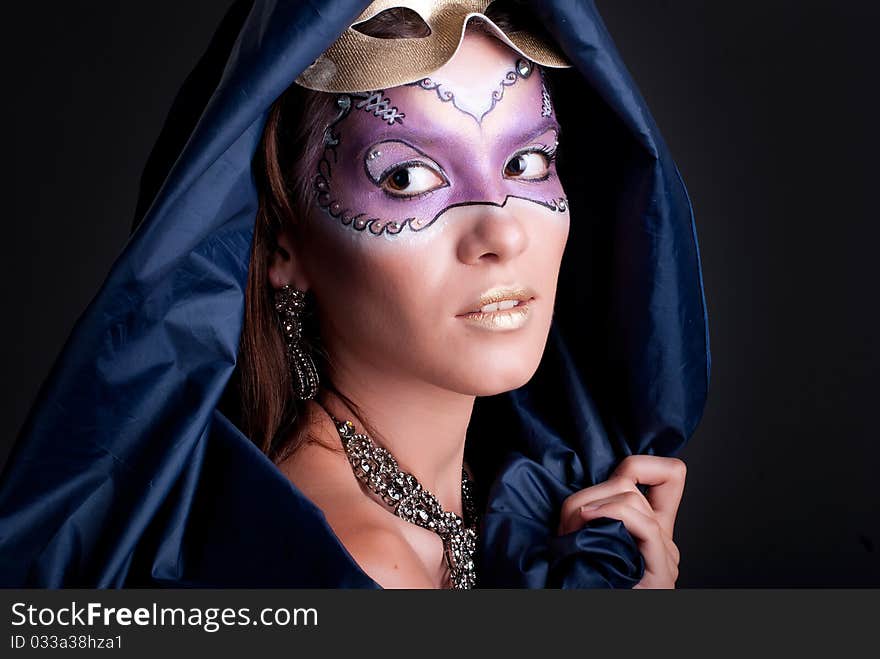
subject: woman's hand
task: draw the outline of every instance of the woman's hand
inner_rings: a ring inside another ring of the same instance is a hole
[[[672,538],[675,519],[684,488],[686,473],[685,463],[681,459],[646,455],[632,455],[625,458],[605,482],[583,489],[567,497],[562,506],[558,534],[564,535],[582,528],[587,522],[604,517],[620,520],[635,539],[645,560],[645,573],[643,579],[633,588],[673,588],[678,577],[680,553]],[[649,485],[647,498],[637,489],[636,484]]]

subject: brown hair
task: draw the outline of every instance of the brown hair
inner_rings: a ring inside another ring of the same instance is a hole
[[[269,458],[278,463],[295,451],[305,439],[295,431],[302,404],[295,398],[284,346],[277,324],[271,287],[267,275],[272,255],[278,247],[277,236],[282,226],[295,235],[307,216],[312,193],[311,187],[323,147],[322,134],[333,114],[336,95],[308,90],[293,83],[272,105],[252,165],[259,202],[252,245],[245,301],[245,311],[235,381],[242,429]],[[389,10],[358,26],[359,30],[378,38],[399,38],[423,36],[426,25],[417,14],[397,8]],[[322,388],[332,391],[358,412],[357,405],[336,389],[328,377],[330,358],[321,347],[314,317],[305,317],[303,336],[315,359]],[[495,10],[489,16],[503,30],[509,30],[511,21],[503,11]],[[479,31],[486,31],[482,22],[468,24]],[[361,422],[369,429],[368,422],[359,415]]]

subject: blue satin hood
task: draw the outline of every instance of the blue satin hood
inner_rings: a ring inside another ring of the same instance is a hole
[[[0,482],[0,585],[68,587],[78,586],[379,587],[353,561],[320,512],[217,407],[235,369],[257,198],[250,167],[270,105],[369,3],[361,0],[238,2],[211,48],[224,50],[214,78],[195,72],[186,85],[211,90],[206,106],[185,89],[175,105],[191,123],[169,121],[164,138],[176,131],[181,151],[165,148],[166,169],[154,158],[145,178],[144,215],[95,298],[77,322],[23,426]],[[572,206],[571,229],[559,281],[558,305],[543,361],[531,383],[513,392],[477,401],[467,443],[468,460],[484,488],[478,585],[501,587],[630,587],[641,579],[645,566],[632,538],[620,522],[606,519],[563,537],[555,536],[561,502],[572,492],[604,480],[622,458],[633,453],[674,455],[693,433],[705,406],[710,370],[708,323],[694,219],[685,187],[658,130],[619,57],[592,1],[553,0],[529,3],[575,67],[552,80],[567,153],[589,153],[561,173]]]

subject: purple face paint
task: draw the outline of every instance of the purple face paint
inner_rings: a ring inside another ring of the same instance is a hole
[[[448,98],[421,84],[340,97],[341,112],[328,131],[327,147],[316,181],[317,204],[343,224],[372,235],[394,236],[403,231],[422,231],[438,222],[448,210],[466,205],[486,204],[504,206],[511,198],[532,201],[551,215],[568,211],[564,191],[556,173],[555,160],[559,128],[541,75],[533,75],[533,66],[503,51],[481,71],[448,65],[435,74]]]

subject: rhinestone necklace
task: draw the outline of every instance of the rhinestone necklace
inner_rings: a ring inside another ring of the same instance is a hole
[[[376,446],[367,435],[354,432],[354,425],[349,421],[341,421],[332,417],[356,477],[378,495],[400,518],[437,533],[443,542],[445,561],[450,573],[450,580],[454,589],[469,589],[475,587],[476,577],[474,555],[476,551],[476,511],[473,499],[472,484],[466,472],[462,469],[462,498],[464,519],[452,512],[443,510],[435,496],[423,487],[413,475],[400,470],[395,459],[386,449]]]

